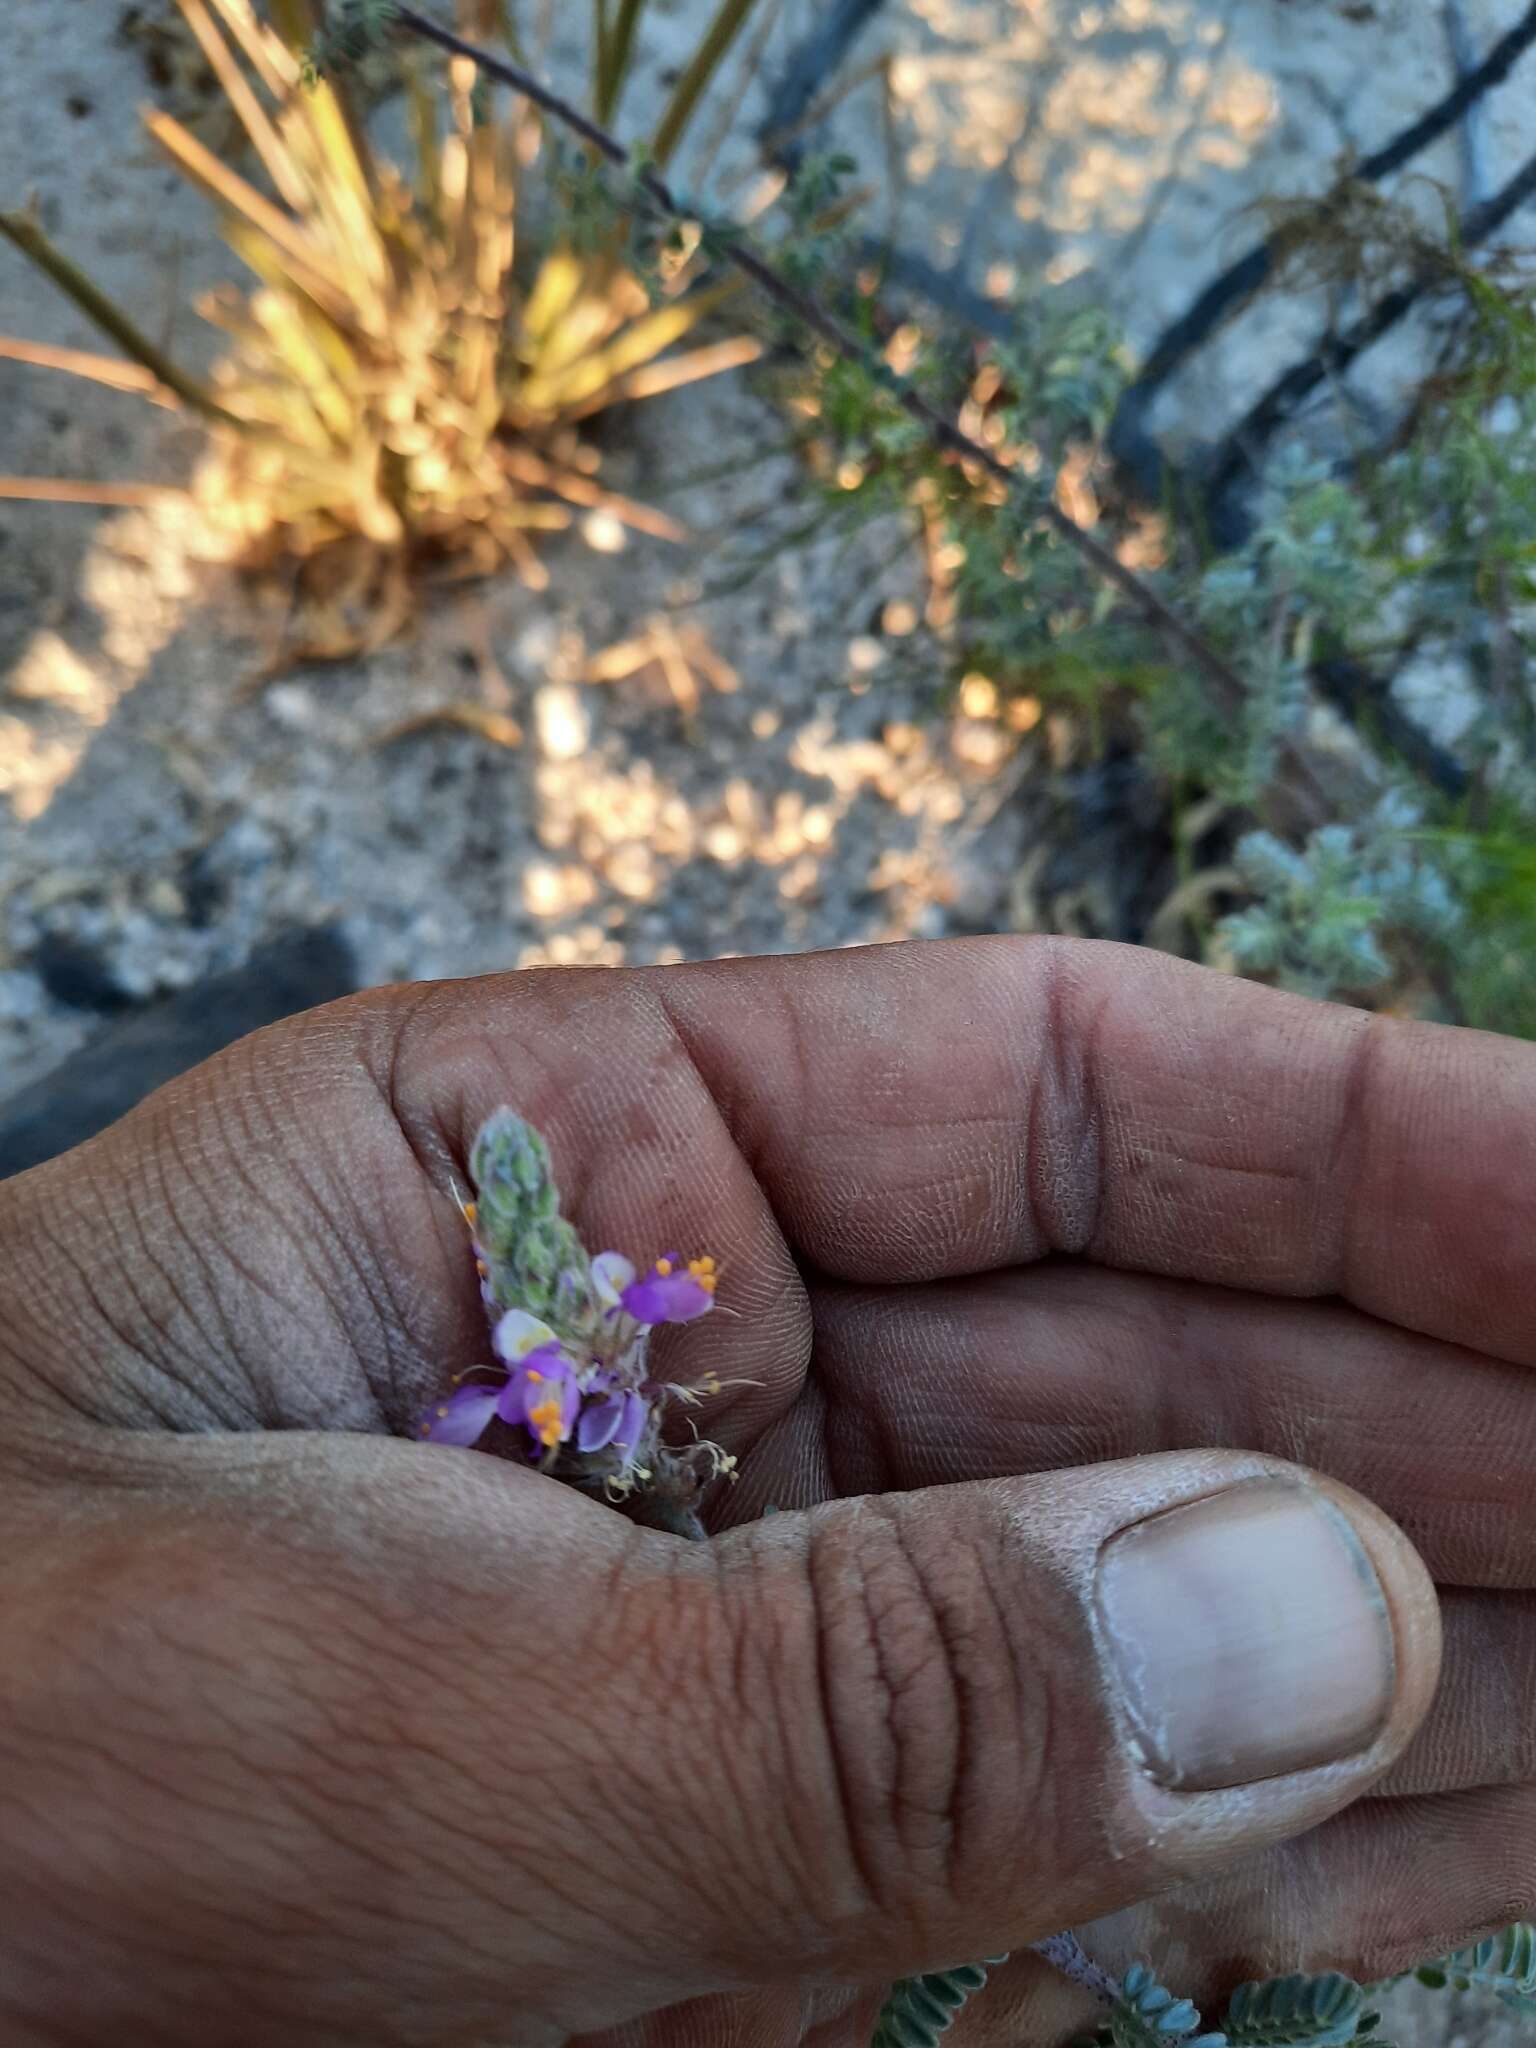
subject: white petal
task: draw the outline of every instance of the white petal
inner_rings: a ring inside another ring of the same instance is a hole
[[[554,1332],[543,1322],[520,1309],[507,1310],[497,1323],[492,1338],[493,1349],[504,1362],[514,1363],[540,1347],[557,1341]]]
[[[613,1252],[601,1253],[590,1262],[594,1291],[600,1304],[607,1308],[617,1306],[623,1289],[631,1284],[636,1277],[634,1265],[620,1254]]]

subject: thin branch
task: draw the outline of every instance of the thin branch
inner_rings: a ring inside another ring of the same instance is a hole
[[[1472,785],[1470,771],[1415,721],[1392,694],[1391,680],[1378,676],[1356,661],[1339,656],[1315,661],[1309,674],[1320,695],[1354,726],[1361,727],[1439,793],[1457,802],[1466,796]]]
[[[743,238],[733,235],[720,243],[720,254],[755,284],[762,293],[827,343],[844,360],[856,364],[887,390],[939,449],[994,476],[1016,494],[1019,477],[988,448],[968,436],[866,347],[824,307],[789,282]],[[669,218],[687,222],[695,217],[657,172],[638,163],[614,136],[521,67],[479,47],[410,8],[401,5],[393,17],[397,28],[474,62],[490,76],[521,93],[584,140],[607,161],[629,173],[638,191]],[[1177,653],[1195,665],[1227,711],[1236,711],[1247,695],[1242,679],[1225,658],[1112,552],[1049,500],[1030,499],[1030,511],[1071,545],[1103,580],[1113,585]]]
[[[1183,316],[1170,326],[1152,349],[1138,377],[1123,396],[1110,437],[1113,450],[1119,456],[1122,441],[1129,447],[1154,395],[1182,363],[1205,342],[1224,318],[1262,286],[1271,273],[1279,247],[1273,236],[1250,249],[1203,290]],[[1496,43],[1482,63],[1465,75],[1449,94],[1384,146],[1361,160],[1352,173],[1355,181],[1380,182],[1457,124],[1485,93],[1502,82],[1536,41],[1536,4],[1534,0],[1524,16]],[[1329,200],[1325,194],[1317,209],[1321,215]],[[1295,234],[1295,222],[1286,231]]]

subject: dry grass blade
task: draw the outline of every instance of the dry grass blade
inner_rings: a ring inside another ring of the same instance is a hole
[[[761,343],[751,336],[735,336],[673,356],[620,375],[598,395],[571,408],[570,418],[580,420],[617,402],[649,398],[757,361],[763,352]]]
[[[86,480],[0,476],[0,499],[120,507],[140,506],[176,494],[168,488],[145,484],[101,482]]]
[[[288,206],[297,210],[305,204],[306,190],[276,129],[208,13],[202,0],[180,0],[181,10],[212,71],[279,194]]]
[[[142,363],[0,335],[0,358],[61,372],[146,399],[173,410],[178,402],[175,395]]]
[[[587,477],[544,460],[526,448],[513,445],[504,450],[502,461],[509,475],[521,482],[549,490],[583,508],[605,511],[633,529],[673,542],[683,542],[687,537],[686,529],[662,512],[605,489]]]
[[[523,743],[524,733],[517,720],[506,714],[470,703],[456,702],[422,712],[391,725],[373,738],[370,744],[375,748],[382,748],[445,726],[455,727],[472,732],[504,748],[517,748]]]
[[[353,311],[343,293],[332,286],[327,277],[323,251],[283,211],[222,162],[172,116],[154,111],[145,114],[146,129],[182,172],[218,204],[245,218],[282,257],[295,281],[338,322],[347,323]]]
[[[235,426],[242,423],[222,406],[204,385],[184,371],[141,331],[75,264],[53,245],[38,223],[25,213],[0,211],[0,233],[43,270],[76,305],[164,387],[197,411]]]

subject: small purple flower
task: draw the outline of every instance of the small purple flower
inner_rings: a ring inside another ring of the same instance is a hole
[[[491,1256],[481,1241],[476,1203],[462,1204],[491,1328],[492,1360],[420,1417],[418,1433],[429,1442],[473,1446],[496,1419],[518,1434],[529,1460],[545,1471],[590,1486],[600,1482],[615,1501],[639,1486],[665,1483],[651,1467],[665,1467],[679,1485],[706,1451],[712,1455],[708,1477],[729,1468],[723,1454],[702,1443],[677,1454],[660,1446],[659,1421],[670,1396],[688,1401],[717,1388],[709,1374],[699,1389],[656,1382],[649,1374],[646,1354],[656,1325],[692,1322],[713,1307],[717,1275],[714,1259],[666,1253],[642,1273],[623,1254],[609,1251],[561,1268],[552,1289],[541,1282],[537,1292],[548,1322],[515,1305],[520,1289],[515,1270],[493,1282]],[[504,1119],[513,1138],[548,1178],[541,1141],[507,1111]]]
[[[612,1441],[615,1449],[623,1453],[625,1466],[630,1465],[642,1441],[651,1416],[651,1405],[644,1394],[638,1391],[630,1391],[625,1395],[622,1416]]]
[[[715,1262],[707,1256],[686,1263],[675,1253],[659,1258],[645,1275],[626,1284],[619,1293],[619,1301],[626,1313],[641,1324],[682,1323],[696,1319],[713,1307],[716,1281]]]
[[[577,1366],[558,1343],[553,1342],[528,1353],[512,1369],[499,1401],[499,1412],[504,1420],[525,1426],[546,1452],[569,1439],[582,1402]]]

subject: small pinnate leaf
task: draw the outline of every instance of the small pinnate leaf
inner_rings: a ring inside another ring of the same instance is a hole
[[[1006,1958],[994,1957],[985,1962],[965,1965],[898,1981],[893,1987],[879,2016],[871,2048],[933,2048],[967,2000],[985,1984],[990,1966]]]
[[[1202,2017],[1192,2001],[1177,1997],[1157,1980],[1150,1968],[1138,1963],[1128,1968],[1109,2018],[1108,2032],[1113,2048],[1167,2048],[1174,2042],[1182,2048],[1198,2033]],[[1224,2037],[1218,2033],[1198,2036],[1205,2048],[1224,2048]]]
[[[1364,2023],[1374,2024],[1380,2016],[1364,2012],[1364,1991],[1356,1981],[1336,1971],[1314,1976],[1298,1973],[1242,1985],[1230,1997],[1223,2026],[1233,2048],[1336,2048],[1357,2038]]]
[[[1415,1972],[1418,1981],[1431,1988],[1482,1989],[1492,1991],[1516,2010],[1532,2010],[1536,1995],[1536,1925],[1518,1921],[1498,1934],[1425,1965]]]

